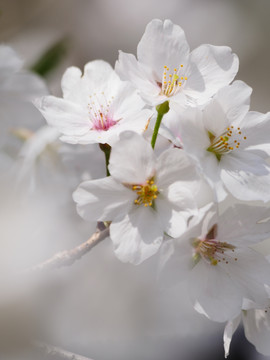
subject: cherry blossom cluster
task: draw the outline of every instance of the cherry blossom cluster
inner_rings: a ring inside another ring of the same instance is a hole
[[[230,340],[242,318],[247,338],[264,354],[270,355],[270,346],[267,338],[270,334],[270,263],[265,255],[256,250],[257,244],[270,237],[270,228],[268,204],[270,200],[270,113],[265,114],[249,111],[252,88],[240,80],[234,81],[239,65],[238,57],[226,46],[201,45],[191,52],[184,31],[170,21],[153,20],[147,26],[137,48],[137,56],[121,52],[114,68],[102,59],[86,63],[83,73],[78,67],[68,67],[62,79],[63,98],[46,95],[35,100],[35,105],[48,122],[54,140],[59,135],[63,143],[80,145],[97,144],[105,154],[107,177],[83,181],[73,193],[79,216],[90,222],[103,222],[110,227],[110,238],[113,243],[115,255],[122,261],[138,265],[155,254],[159,257],[158,281],[164,286],[174,286],[181,282],[186,283],[190,298],[195,310],[216,322],[226,322],[224,337],[225,355],[229,353]]]

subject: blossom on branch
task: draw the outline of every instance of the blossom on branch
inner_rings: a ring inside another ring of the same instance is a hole
[[[109,168],[111,176],[103,179],[83,182],[72,196],[77,204],[77,211],[85,219],[89,221],[112,221],[110,228],[110,235],[115,247],[115,252],[118,258],[125,262],[139,263],[157,252],[162,242],[164,231],[171,236],[178,236],[186,231],[189,221],[197,212],[197,205],[194,197],[200,186],[200,179],[192,163],[183,151],[176,149],[165,150],[157,159],[149,143],[136,133],[126,132],[120,135],[120,140],[112,149]]]

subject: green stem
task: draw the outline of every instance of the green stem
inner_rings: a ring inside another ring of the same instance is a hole
[[[169,103],[170,102],[166,101],[165,102],[157,106],[156,105],[157,114],[157,118],[154,129],[151,141],[151,145],[153,149],[154,149],[158,133],[163,116],[169,111]]]
[[[110,176],[110,173],[108,168],[110,156],[111,150],[111,146],[107,144],[99,144],[100,148],[104,153],[105,154],[106,168],[106,172],[107,176]]]

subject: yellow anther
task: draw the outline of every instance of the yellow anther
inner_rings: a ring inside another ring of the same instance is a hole
[[[132,185],[132,190],[136,192],[138,196],[136,200],[133,200],[135,204],[139,205],[143,204],[145,207],[154,205],[153,204],[153,200],[157,198],[158,194],[159,194],[158,189],[154,182],[154,179],[150,179],[146,180],[145,184]]]

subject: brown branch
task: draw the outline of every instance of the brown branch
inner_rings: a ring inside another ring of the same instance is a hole
[[[92,360],[92,359],[64,350],[60,348],[43,343],[37,341],[34,345],[35,349],[36,349],[44,356],[50,360]]]
[[[72,249],[57,253],[47,260],[27,270],[27,273],[30,272],[50,270],[63,267],[72,265],[76,261],[78,260],[87,253],[95,246],[100,242],[109,236],[109,227],[106,227],[102,230],[97,230],[88,240],[76,247]]]

